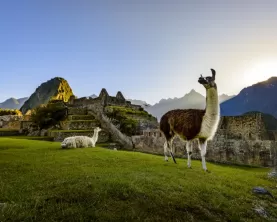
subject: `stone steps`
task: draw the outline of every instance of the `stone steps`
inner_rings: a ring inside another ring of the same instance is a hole
[[[87,136],[92,137],[94,133],[93,129],[89,130],[50,130],[47,132],[47,136],[55,138],[54,139],[54,141],[63,141],[66,137],[77,136]],[[104,143],[109,141],[110,137],[108,133],[102,130],[103,131],[99,132],[99,137],[97,143]]]
[[[80,107],[68,107],[68,115],[87,115],[87,109]]]

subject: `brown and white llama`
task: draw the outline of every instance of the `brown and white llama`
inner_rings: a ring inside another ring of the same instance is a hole
[[[174,153],[172,141],[177,134],[183,141],[187,141],[186,148],[188,156],[188,160],[187,164],[190,169],[191,167],[191,160],[192,150],[191,141],[198,140],[199,148],[201,152],[202,164],[203,169],[207,171],[206,163],[205,159],[207,143],[208,140],[212,140],[217,130],[220,118],[220,112],[218,94],[217,90],[217,86],[215,82],[215,77],[216,73],[214,69],[211,69],[212,73],[212,76],[205,77],[201,76],[197,81],[204,86],[206,90],[206,106],[205,110],[195,109],[177,109],[169,111],[163,115],[160,121],[160,130],[164,135],[166,139],[164,146],[164,150],[165,160],[168,161],[168,152],[176,164]]]

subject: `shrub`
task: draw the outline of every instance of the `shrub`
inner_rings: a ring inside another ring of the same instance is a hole
[[[18,110],[14,109],[0,109],[0,116],[7,115],[20,115],[21,117],[22,113]]]
[[[138,126],[138,122],[135,120],[130,118],[127,118],[123,119],[120,123],[120,128],[121,132],[122,132],[128,136],[131,136],[136,134],[137,132]]]
[[[48,103],[47,105],[43,105],[36,108],[34,110],[31,115],[31,121],[32,121],[37,125],[38,125],[40,129],[43,129],[48,128],[57,124],[61,121],[65,119],[67,116],[67,108],[63,102],[57,102],[53,103]]]

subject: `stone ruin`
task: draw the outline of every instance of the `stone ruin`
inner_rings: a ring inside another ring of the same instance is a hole
[[[126,100],[122,93],[119,90],[117,93],[115,97],[114,96],[110,96],[105,88],[103,88],[99,94],[100,95],[96,98],[89,98],[85,97],[79,98],[73,98],[75,97],[70,98],[68,103],[69,105],[69,107],[79,107],[81,106],[93,104],[101,102],[103,106],[114,105],[121,106],[125,106],[129,107],[133,109],[139,110],[143,110],[143,108],[141,106],[132,104],[131,102]]]

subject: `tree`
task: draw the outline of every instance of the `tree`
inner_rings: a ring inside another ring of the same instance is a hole
[[[48,128],[57,124],[61,121],[65,119],[67,116],[67,108],[63,102],[56,102],[52,103],[48,103],[47,105],[43,105],[36,108],[34,110],[31,115],[31,121],[33,121],[40,129],[44,129]]]

